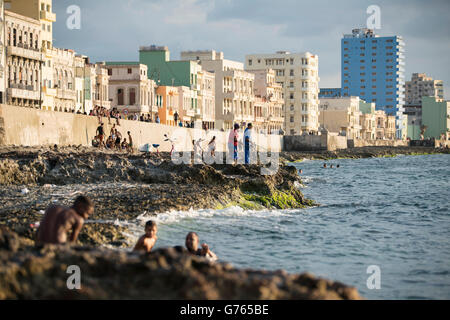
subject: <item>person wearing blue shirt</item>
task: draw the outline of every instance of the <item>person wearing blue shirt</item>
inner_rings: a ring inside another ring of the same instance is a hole
[[[250,164],[250,148],[252,136],[252,125],[250,122],[244,132],[244,138],[245,156],[245,164]]]

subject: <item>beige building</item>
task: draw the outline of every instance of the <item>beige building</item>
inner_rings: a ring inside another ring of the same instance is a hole
[[[43,62],[41,68],[41,84],[42,82],[41,97],[42,101],[41,108],[47,110],[52,110],[55,102],[56,91],[54,87],[53,76],[52,56],[53,50],[53,24],[56,20],[56,16],[53,12],[52,4],[52,0],[5,0],[5,8],[10,11],[33,19],[39,21],[40,29],[40,45],[43,55]]]
[[[0,23],[0,103],[4,103],[6,95],[6,85],[5,72],[7,68],[6,69],[5,40],[5,28],[4,23]],[[4,1],[0,0],[0,21],[5,21],[4,10]]]
[[[6,102],[13,105],[26,106],[40,108],[42,99],[42,93],[40,85],[41,73],[41,67],[43,60],[41,51],[40,30],[40,24],[38,20],[23,16],[6,10],[4,14],[5,19],[6,53],[6,63],[7,67],[6,74],[6,84],[7,88],[6,95]]]
[[[111,108],[116,108],[121,112],[130,115],[136,114],[145,116],[150,115],[154,120],[158,111],[155,101],[156,89],[156,85],[154,81],[148,78],[148,69],[146,65],[135,62],[107,62],[106,66],[109,77],[109,99],[111,102]]]
[[[197,113],[197,107],[195,103],[197,96],[195,91],[188,87],[184,86],[177,86],[178,92],[178,109],[174,109],[174,115],[176,111],[178,115],[178,122],[181,120],[183,124],[188,123],[190,124],[195,121],[195,117]],[[178,125],[178,123],[175,124]]]
[[[430,77],[427,77],[425,73],[413,73],[411,80],[406,82],[406,105],[414,105],[418,106],[422,104],[422,96],[429,96],[434,97],[438,99],[444,99],[443,80],[434,80]]]
[[[254,112],[254,120],[253,124],[257,131],[257,132],[272,133],[279,133],[280,129],[282,129],[284,125],[284,114],[283,110],[284,104],[283,93],[283,89],[281,85],[275,81],[275,71],[271,69],[262,69],[260,70],[254,70],[248,71],[255,75],[254,90],[255,97]]]
[[[370,103],[370,107],[369,105],[370,110],[367,110],[367,112],[362,112],[359,117],[360,121],[360,127],[361,129],[360,138],[366,140],[375,140],[377,135],[376,126],[377,128],[376,122],[375,107],[375,103]]]
[[[109,99],[109,78],[108,71],[105,65],[101,63],[97,63],[95,66],[95,72],[96,76],[95,80],[95,85],[93,93],[93,97],[94,101],[93,102],[94,106],[100,106],[110,110],[111,106],[111,102]]]
[[[200,86],[200,90],[198,92],[198,107],[200,115],[196,117],[202,121],[202,127],[208,129],[215,129],[215,74],[211,72],[206,71],[202,71],[198,73],[198,82]]]
[[[318,110],[319,101],[318,96],[319,91],[318,60],[318,56],[308,52],[302,53],[292,53],[285,51],[280,51],[274,54],[254,54],[246,56],[245,69],[248,70],[273,69],[275,72],[275,81],[282,85],[284,96],[284,125],[286,134],[294,135],[298,135],[304,132],[318,132],[319,127]]]
[[[396,121],[395,116],[391,116],[386,114],[385,112],[381,110],[377,110],[375,113],[376,119],[376,139],[387,140],[392,140],[396,139]]]
[[[53,110],[57,111],[68,112],[75,112],[77,96],[75,88],[75,54],[74,50],[53,48],[51,53],[52,57],[53,75],[54,89],[56,89],[56,94],[54,98]]]
[[[360,113],[359,107],[360,101],[359,97],[350,96],[352,97],[321,98],[319,107],[320,115],[319,119],[321,127],[325,128],[329,132],[337,132],[346,135],[347,139],[360,139],[361,128],[360,123]]]
[[[254,83],[254,74],[244,71],[244,67],[242,63],[225,59],[222,52],[217,52],[213,50],[208,51],[187,51],[181,53],[181,59],[198,61],[204,71],[213,72],[215,75],[215,128],[227,130],[233,127],[236,122],[240,124],[252,122],[254,118],[253,110],[254,106],[254,97],[253,93]]]

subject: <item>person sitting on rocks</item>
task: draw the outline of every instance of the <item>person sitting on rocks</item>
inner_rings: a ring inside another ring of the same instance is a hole
[[[106,147],[109,149],[113,149],[114,147],[115,142],[113,137],[114,136],[110,135],[107,140],[106,143]]]
[[[122,151],[127,150],[128,146],[127,140],[128,139],[124,138],[121,144],[121,149],[124,150]]]
[[[133,250],[134,251],[140,251],[148,253],[151,252],[151,251],[155,244],[157,240],[157,226],[155,222],[151,220],[150,220],[146,222],[145,229],[145,233],[144,235],[140,237]]]
[[[40,245],[45,244],[63,244],[68,242],[72,243],[76,242],[85,220],[94,212],[94,204],[87,196],[78,196],[75,200],[72,207],[68,208],[60,205],[51,205],[46,211],[43,219],[41,222],[36,235],[36,244]],[[69,237],[67,234],[70,232]]]
[[[202,248],[198,250],[199,238],[196,232],[191,232],[187,235],[185,243],[186,247],[190,253],[194,255],[206,257],[208,260],[215,261],[218,259],[215,253],[210,250],[208,245],[205,243],[202,244]]]

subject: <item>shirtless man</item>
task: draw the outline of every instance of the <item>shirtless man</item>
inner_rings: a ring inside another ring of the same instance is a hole
[[[198,235],[194,232],[191,232],[187,235],[185,243],[186,247],[190,253],[194,255],[206,257],[209,260],[214,261],[218,259],[215,253],[210,250],[208,245],[205,243],[202,244],[202,248],[198,250],[199,239]]]
[[[129,141],[127,150],[128,150],[129,153],[132,153],[133,149],[133,142],[130,131],[127,132]]]
[[[73,206],[69,208],[58,205],[51,205],[46,211],[43,219],[37,231],[36,240],[36,244],[54,244],[75,243],[85,221],[94,211],[94,206],[91,200],[84,196],[78,196],[75,200]]]
[[[154,246],[157,240],[157,226],[155,222],[151,220],[146,222],[145,229],[145,234],[139,238],[139,239],[133,250],[134,251],[142,251],[146,253],[150,252]]]

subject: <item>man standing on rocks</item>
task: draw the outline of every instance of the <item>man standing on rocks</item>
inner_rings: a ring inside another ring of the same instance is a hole
[[[36,244],[54,244],[75,243],[85,221],[94,211],[94,206],[92,201],[88,198],[84,196],[78,196],[75,200],[73,206],[70,208],[58,205],[51,205],[46,211],[43,219],[37,231]]]
[[[97,135],[99,142],[99,147],[102,148],[105,146],[104,139],[105,134],[104,130],[103,123],[100,123],[100,125],[97,129]]]
[[[252,136],[252,125],[250,122],[245,130],[244,134],[245,160],[245,164],[250,164],[250,152]]]

